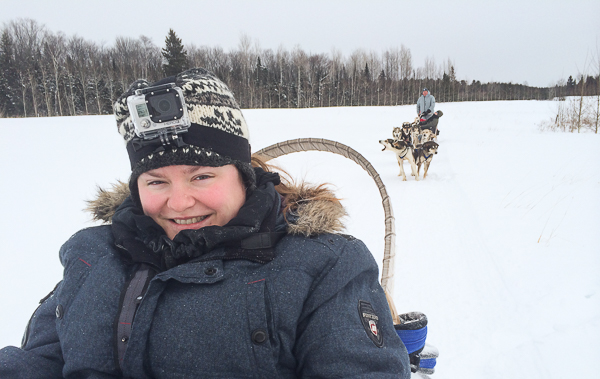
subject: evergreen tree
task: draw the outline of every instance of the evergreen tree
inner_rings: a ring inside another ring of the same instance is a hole
[[[574,90],[576,85],[577,85],[576,80],[574,80],[572,76],[569,76],[566,87],[567,89],[567,95],[573,95]]]
[[[365,81],[366,82],[370,82],[371,80],[371,76],[370,71],[368,65],[368,63],[366,63],[363,72],[363,78]]]
[[[255,69],[256,79],[255,81],[257,86],[260,87],[262,84],[262,73],[263,67],[260,58],[260,56],[258,56],[257,59],[256,67]]]
[[[187,61],[187,51],[185,50],[181,40],[171,28],[165,40],[165,48],[162,49],[162,54],[166,62],[162,66],[165,76],[171,76],[179,73],[188,68]]]

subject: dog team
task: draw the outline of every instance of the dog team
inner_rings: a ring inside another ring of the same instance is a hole
[[[413,123],[404,122],[401,127],[393,127],[393,138],[378,141],[385,147],[381,151],[389,150],[395,153],[400,168],[400,172],[398,176],[402,176],[404,182],[407,180],[403,165],[404,161],[408,161],[411,166],[411,174],[418,182],[420,173],[421,165],[424,169],[423,179],[426,178],[431,162],[439,147],[437,140],[440,131],[437,129],[438,119],[444,114],[440,111],[434,112],[435,104],[435,100],[433,96],[429,94],[428,88],[424,88],[423,93],[417,103],[417,111],[418,115]]]
[[[418,121],[415,123],[404,123],[402,127],[395,127],[393,131],[393,138],[378,141],[384,146],[382,151],[389,150],[395,152],[400,170],[399,176],[402,176],[404,182],[407,180],[403,165],[404,161],[408,161],[411,166],[411,174],[418,182],[422,165],[424,169],[423,179],[425,179],[434,154],[437,154],[439,145],[435,140],[437,136],[428,129],[421,129]]]

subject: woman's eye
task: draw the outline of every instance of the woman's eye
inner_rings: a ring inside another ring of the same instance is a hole
[[[199,175],[195,177],[194,176],[194,180],[205,180],[211,178],[211,176],[209,175]]]
[[[153,186],[163,184],[164,182],[156,180],[155,181],[151,181],[147,182],[148,187],[149,186]]]

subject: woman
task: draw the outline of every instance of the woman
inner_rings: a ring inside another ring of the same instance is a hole
[[[367,248],[358,240],[338,233],[345,210],[326,188],[280,184],[280,178],[257,159],[252,167],[246,122],[228,87],[204,69],[193,69],[153,84],[138,80],[114,105],[117,126],[125,141],[132,169],[129,185],[118,185],[111,191],[101,191],[97,200],[90,204],[95,216],[108,224],[81,230],[62,246],[59,257],[65,268],[63,279],[39,307],[28,325],[22,348],[8,347],[0,350],[0,378],[287,378],[320,377],[408,378],[410,374],[407,351],[395,331],[384,293],[378,282],[378,268]],[[179,111],[176,126],[144,125],[143,118],[174,110]],[[170,107],[183,100],[182,109]]]

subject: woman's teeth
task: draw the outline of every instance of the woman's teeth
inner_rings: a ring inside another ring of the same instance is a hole
[[[174,222],[180,225],[186,225],[196,223],[201,221],[205,219],[208,216],[199,216],[201,217],[197,217],[188,219],[173,219]]]

